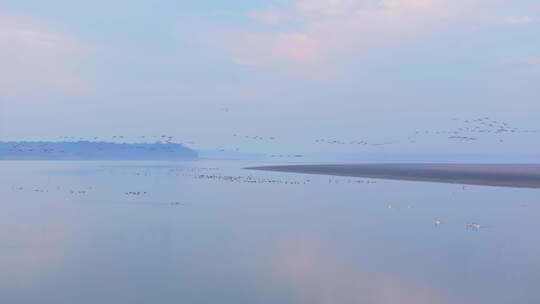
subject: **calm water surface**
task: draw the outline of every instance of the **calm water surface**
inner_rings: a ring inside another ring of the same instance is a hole
[[[540,303],[540,191],[536,190],[342,178],[241,170],[258,163],[196,161],[175,163],[125,162],[0,162],[0,303],[338,303],[435,303]],[[480,224],[480,229],[466,228],[471,221]]]

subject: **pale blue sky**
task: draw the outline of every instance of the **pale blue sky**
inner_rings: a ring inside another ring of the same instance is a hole
[[[540,2],[535,0],[379,0],[201,1],[146,1],[0,0],[0,101],[0,139],[52,139],[60,135],[100,136],[169,134],[185,141],[195,141],[198,147],[239,148],[244,150],[281,152],[330,151],[380,151],[483,152],[494,149],[509,153],[539,151],[539,134],[509,135],[502,144],[498,138],[486,136],[476,143],[457,143],[442,136],[427,136],[410,145],[405,139],[417,130],[460,128],[452,117],[474,118],[488,116],[523,129],[539,129],[540,95]],[[380,147],[333,146],[314,144],[319,137],[349,140],[364,139],[376,142],[401,141],[395,145]],[[273,143],[239,139],[232,134],[275,137]]]

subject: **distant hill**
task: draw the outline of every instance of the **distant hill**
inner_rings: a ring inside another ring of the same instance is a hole
[[[69,142],[21,141],[23,142],[0,142],[0,160],[176,160],[197,159],[199,154],[195,151],[181,144],[171,143],[120,143],[98,142],[85,141]]]

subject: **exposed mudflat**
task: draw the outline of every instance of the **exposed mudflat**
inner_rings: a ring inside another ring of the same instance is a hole
[[[396,180],[435,182],[507,187],[540,188],[540,164],[535,164],[334,164],[330,165],[292,165],[251,167],[245,169],[297,173],[331,175],[338,176],[361,177]]]

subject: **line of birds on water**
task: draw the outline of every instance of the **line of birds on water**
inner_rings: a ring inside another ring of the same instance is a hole
[[[218,181],[257,184],[272,184],[295,185],[308,185],[312,180],[308,178],[302,179],[280,178],[256,177],[250,174],[246,175],[232,175],[219,173],[220,169],[217,167],[187,167],[170,168],[162,170],[151,169],[147,170],[140,170],[134,171],[128,170],[125,174],[141,177],[161,176],[180,177],[185,177],[200,180]],[[350,178],[328,178],[328,184],[374,184],[379,183],[382,181],[370,179]],[[118,174],[119,170],[109,170],[108,172],[112,174]],[[102,169],[102,173],[106,171],[106,169]]]
[[[247,184],[285,185],[290,186],[307,185],[312,183],[312,179],[308,178],[299,179],[276,177],[255,176],[250,174],[242,175],[222,174],[219,167],[209,167],[187,166],[172,168],[168,167],[138,170],[134,170],[129,166],[126,168],[122,167],[116,168],[100,168],[95,171],[99,174],[107,174],[115,176],[131,175],[137,178],[152,177],[158,176],[170,178],[171,177],[178,177],[211,182],[236,183]],[[87,196],[97,192],[94,186],[67,188],[59,186],[48,186],[44,187],[34,186],[13,186],[12,189],[17,192],[36,193],[63,193],[69,196]],[[376,184],[378,181],[367,179],[339,178],[332,178],[328,179],[328,184]],[[126,199],[144,197],[153,197],[149,191],[141,190],[130,190],[122,192],[115,191],[118,195],[122,194]],[[178,206],[186,204],[178,201],[173,201],[164,204],[168,205]]]
[[[275,158],[300,158],[305,157],[301,154],[272,154],[268,157]]]
[[[340,145],[351,145],[372,146],[382,146],[391,145],[397,142],[392,141],[382,142],[373,142],[366,140],[350,140],[350,141],[335,139],[329,139],[322,138],[318,139],[315,139],[314,142],[318,144]]]
[[[250,175],[234,175],[222,174],[219,167],[182,166],[173,168],[166,167],[148,170],[133,170],[129,166],[125,171],[120,168],[103,168],[97,171],[103,173],[108,173],[117,175],[119,171],[128,174],[140,177],[158,175],[185,177],[193,178],[197,180],[218,181],[229,183],[264,184],[305,185],[309,184],[313,181],[310,179],[297,180],[289,179],[272,178]],[[96,189],[92,186],[66,189],[62,189],[60,186],[54,187],[29,187],[17,186],[12,188],[17,192],[49,193],[51,189],[70,194],[80,196],[89,194]],[[378,180],[366,179],[340,178],[328,178],[328,184],[374,184],[379,182]],[[474,221],[465,223],[465,229],[472,231],[479,231],[489,227]],[[126,191],[122,194],[127,197],[138,197],[150,195],[150,192],[138,190],[136,191]],[[173,200],[166,203],[155,203],[160,205],[181,206],[186,204],[183,202]],[[431,221],[435,227],[439,227],[445,223],[441,218],[436,217]],[[393,210],[400,210],[402,206],[389,204],[385,208]],[[461,186],[460,190],[467,190],[467,186]],[[413,205],[407,205],[405,209],[412,209]]]
[[[309,179],[304,179],[300,180],[280,178],[256,177],[252,175],[230,175],[219,173],[212,173],[219,171],[219,168],[213,167],[181,167],[179,168],[172,168],[164,171],[162,174],[170,176],[182,177],[186,177],[198,180],[221,181],[231,183],[267,184],[273,184],[296,185],[307,184],[312,181]],[[133,173],[137,176],[152,176],[152,172],[147,171]]]
[[[298,181],[284,181],[275,179],[261,178],[255,178],[252,176],[238,176],[226,175],[204,174],[195,174],[191,175],[183,175],[186,176],[190,176],[199,179],[221,180],[231,182],[259,183],[282,184],[308,184],[311,180],[306,180],[302,182]],[[27,188],[20,186],[18,186],[13,189],[19,191],[23,191],[27,190],[36,193],[49,193],[49,188],[33,187]],[[71,189],[67,190],[69,194],[85,195],[95,188],[92,187],[87,187],[83,190],[79,189]],[[478,230],[487,227],[476,222],[467,223],[467,228],[473,230]],[[140,196],[147,195],[148,191],[128,191],[123,194],[129,196]],[[346,182],[350,184],[353,183],[365,183],[369,184],[373,183],[377,183],[377,181],[367,180],[359,180],[347,179]],[[441,218],[436,217],[432,220],[436,227],[440,226],[443,222]],[[332,184],[342,183],[342,180],[338,179],[329,179],[327,183]],[[394,209],[399,210],[400,208],[388,203],[387,209]],[[410,210],[413,208],[410,204],[405,207]],[[183,203],[178,202],[173,202],[175,206]],[[56,187],[56,190],[61,190],[61,187]]]
[[[52,192],[49,188],[35,187],[30,187],[26,188],[21,186],[13,187],[13,189],[18,192],[25,192],[25,191],[33,193],[48,193]],[[67,189],[64,193],[71,195],[82,196],[90,194],[94,187],[88,187],[83,190],[79,189]],[[128,197],[134,197],[145,196],[149,194],[147,191],[127,191],[123,194]],[[177,201],[174,201],[166,203],[156,203],[162,205],[167,205],[178,206],[185,205],[185,203]],[[61,187],[56,187],[57,192],[62,192]]]
[[[215,180],[231,183],[237,182],[238,183],[279,184],[293,185],[308,184],[312,181],[311,180],[297,181],[285,181],[277,179],[262,178],[262,177],[257,178],[249,175],[247,176],[220,175],[210,174],[195,174],[190,176],[196,179]],[[13,187],[13,190],[20,192],[27,191],[35,193],[49,193],[49,188],[35,187],[26,188],[21,186]],[[88,195],[95,187],[84,187],[86,188],[72,189],[68,189],[65,191],[71,195]],[[479,231],[489,227],[474,221],[466,223],[465,228],[472,231]],[[126,191],[123,195],[130,197],[136,197],[149,195],[148,191]],[[375,183],[378,181],[364,180],[358,180],[348,179],[347,183]],[[162,205],[181,206],[186,204],[184,202],[174,201],[166,203],[156,203]],[[445,222],[440,218],[436,216],[433,220],[433,225],[437,228]],[[387,203],[386,208],[390,210],[401,210],[400,206],[395,206]],[[329,179],[327,183],[331,184],[340,183],[339,179]],[[405,209],[412,209],[412,205],[407,205]],[[56,187],[56,191],[62,191],[61,187]]]

